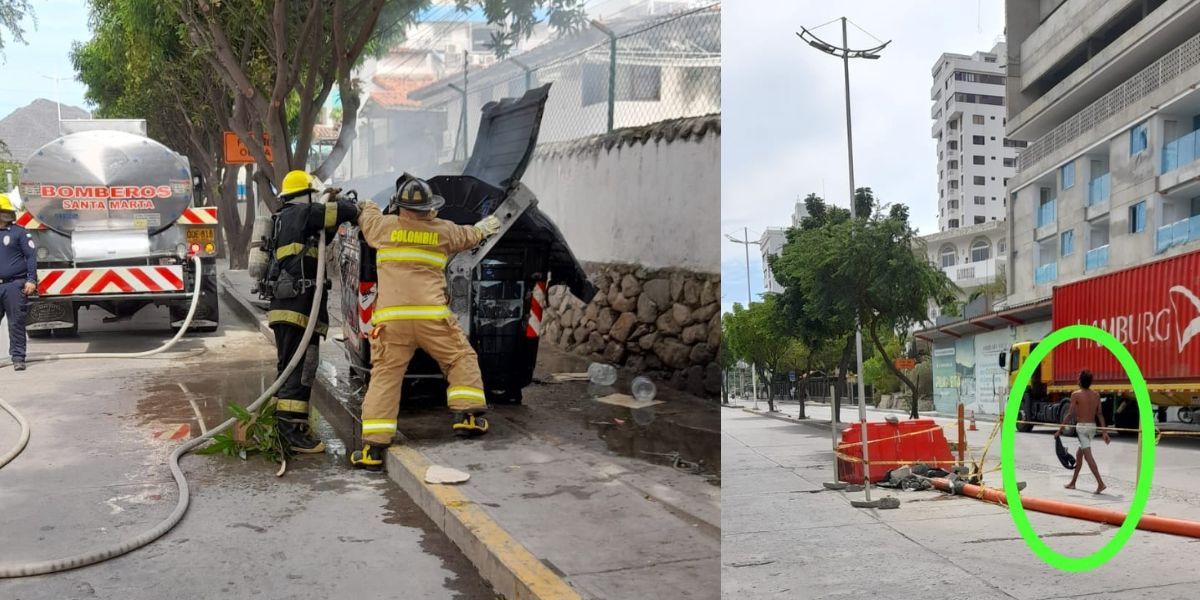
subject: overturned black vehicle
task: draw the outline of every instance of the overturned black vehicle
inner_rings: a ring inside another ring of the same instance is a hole
[[[583,301],[590,302],[596,292],[554,222],[538,208],[535,194],[519,182],[533,153],[550,85],[528,91],[523,97],[485,104],[472,155],[462,175],[429,177],[430,187],[447,201],[438,216],[460,224],[473,224],[491,213],[501,219],[501,233],[474,250],[453,257],[447,268],[449,303],[478,355],[489,403],[520,403],[523,388],[531,384],[540,336],[540,317],[548,286],[562,284]],[[377,276],[374,250],[364,243],[357,227],[347,227],[339,235],[337,243],[341,279],[345,348],[355,378],[368,382],[371,360],[368,339],[376,295]],[[438,366],[426,353],[418,351],[407,371],[401,394],[404,402],[444,402],[447,383]],[[358,189],[361,198],[369,198],[386,208],[395,181],[385,189]],[[369,188],[369,181],[347,181],[337,185],[353,190],[358,182]]]

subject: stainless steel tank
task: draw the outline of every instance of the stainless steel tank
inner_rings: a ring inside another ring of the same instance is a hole
[[[77,231],[143,231],[150,236],[170,227],[193,202],[191,173],[187,159],[152,139],[120,131],[85,131],[58,138],[39,149],[29,158],[22,170],[20,191],[27,209],[41,222],[55,231],[69,235]]]

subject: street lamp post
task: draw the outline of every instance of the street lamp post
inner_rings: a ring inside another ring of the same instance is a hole
[[[739,240],[730,235],[726,234],[726,236],[731,242],[745,245],[745,257],[747,284],[747,299],[748,297],[747,310],[752,302],[752,296],[750,280],[749,255],[748,249],[750,245],[762,245],[758,242],[750,241],[748,234],[748,228],[744,226],[744,240]],[[755,404],[756,410],[758,401],[757,394],[757,378],[753,363],[751,363],[750,368],[752,376],[752,394]]]
[[[884,42],[879,46],[863,50],[854,50],[848,47],[847,30],[847,17],[841,17],[842,35],[842,46],[835,46],[818,38],[807,29],[803,28],[797,35],[808,44],[821,51],[842,59],[844,72],[845,106],[848,154],[849,200],[852,218],[857,218],[855,194],[853,148],[849,74],[849,58],[879,59],[879,54],[890,42]],[[861,324],[856,315],[855,324],[856,375],[862,451],[865,499],[871,503],[871,489],[869,477],[869,456],[865,404],[865,384],[862,376],[863,370]],[[834,413],[831,423],[836,446],[836,424],[839,416]],[[835,453],[835,474],[837,457]]]

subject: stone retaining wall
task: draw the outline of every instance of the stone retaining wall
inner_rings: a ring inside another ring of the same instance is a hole
[[[549,304],[543,318],[543,342],[556,344],[570,351],[638,373],[648,373],[676,388],[704,397],[716,397],[720,390],[720,372],[716,360],[720,345],[720,275],[676,270],[651,270],[632,265],[591,264],[584,266],[599,292],[589,305],[569,293],[565,286],[556,286],[549,291]]]

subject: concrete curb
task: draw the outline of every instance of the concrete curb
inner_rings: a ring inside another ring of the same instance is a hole
[[[513,538],[476,504],[454,486],[426,484],[423,475],[432,462],[419,451],[407,446],[392,446],[386,459],[388,476],[416,501],[434,522],[461,550],[500,596],[507,599],[582,600],[581,596],[564,580],[548,568],[527,549]]]
[[[500,597],[510,600],[583,600],[581,596],[562,578],[550,570],[531,552],[510,535],[473,501],[453,486],[427,484],[424,480],[425,471],[432,463],[421,451],[405,446],[392,446],[387,457],[387,476],[410,496],[445,535],[461,550]],[[221,273],[221,290],[242,317],[258,324],[259,330],[268,342],[274,345],[274,335],[264,319],[262,311],[233,291],[236,287]],[[323,378],[317,378],[317,385],[326,385]]]

